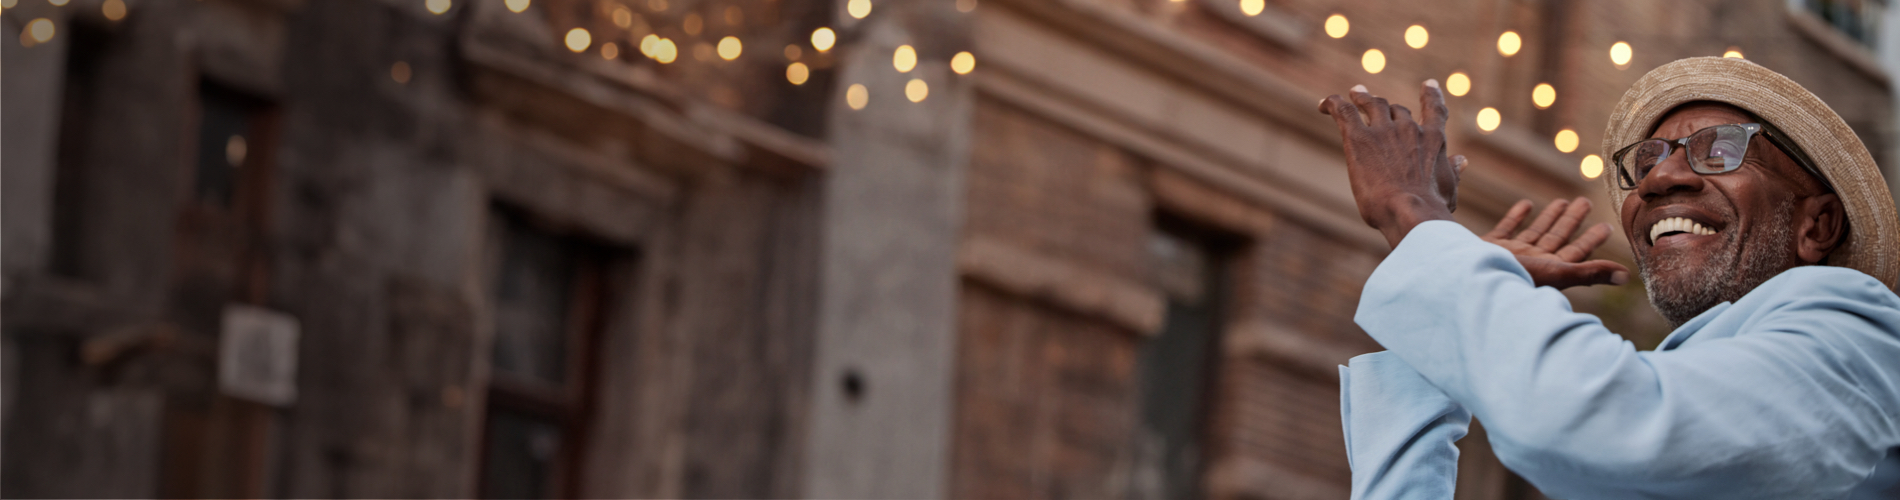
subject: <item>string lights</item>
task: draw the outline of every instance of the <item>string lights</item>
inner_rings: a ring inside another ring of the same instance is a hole
[[[917,55],[915,49],[909,45],[902,45],[896,48],[893,57],[893,65],[896,70],[901,73],[907,73],[914,69],[917,64]]]
[[[1476,116],[1476,123],[1480,130],[1487,133],[1494,131],[1501,125],[1501,114],[1494,107],[1484,107]]]
[[[1445,90],[1453,96],[1465,96],[1471,89],[1471,80],[1464,72],[1454,72],[1445,80]]]
[[[1500,54],[1506,57],[1512,56],[1519,52],[1522,47],[1522,40],[1520,36],[1513,31],[1506,31],[1498,37],[1497,47]]]
[[[1728,58],[1733,58],[1740,59],[1744,58],[1743,54],[1739,48],[1740,47],[1730,46],[1721,57]]]
[[[1573,130],[1567,128],[1558,132],[1554,139],[1554,144],[1557,149],[1564,153],[1570,153],[1575,151],[1579,146],[1580,142],[1579,135]]]
[[[527,10],[531,3],[531,0],[505,0],[504,3],[506,7],[512,12],[517,13],[521,13]]]
[[[739,38],[732,36],[726,36],[719,41],[717,45],[717,53],[720,58],[729,61],[737,59],[741,55],[743,48],[742,43]]]
[[[820,52],[825,52],[831,49],[837,40],[836,33],[831,29],[827,27],[821,27],[814,30],[810,38],[813,47]]]
[[[868,91],[864,85],[860,84],[851,84],[846,91],[846,102],[849,107],[854,110],[862,110],[868,103],[869,96]]]
[[[1243,14],[1250,17],[1258,15],[1264,11],[1265,7],[1265,0],[1239,0],[1239,7]]]
[[[905,85],[905,92],[907,99],[914,103],[921,102],[927,98],[928,94],[928,85],[923,79],[912,79]]]
[[[452,4],[451,0],[425,0],[425,6],[428,11],[436,15],[441,15],[446,13],[451,8]]]
[[[960,75],[968,74],[974,69],[976,62],[974,55],[967,51],[957,53],[951,60],[950,64],[953,72]]]
[[[1333,14],[1324,21],[1324,30],[1326,34],[1332,38],[1342,38],[1348,34],[1350,30],[1350,24],[1347,18],[1340,14]]]
[[[1369,73],[1376,74],[1382,71],[1387,63],[1383,52],[1376,48],[1367,50],[1362,57],[1362,67]]]
[[[1623,41],[1617,41],[1610,49],[1609,54],[1612,62],[1620,68],[1625,67],[1629,64],[1633,56],[1633,49],[1629,44]]]
[[[1533,103],[1540,109],[1545,109],[1553,105],[1556,98],[1556,92],[1553,86],[1548,83],[1539,83],[1534,88],[1532,94]]]
[[[1429,33],[1422,25],[1412,25],[1405,30],[1404,35],[1404,39],[1407,45],[1415,49],[1421,49],[1425,47],[1429,41]]]
[[[1584,157],[1581,162],[1580,167],[1580,173],[1587,179],[1594,179],[1598,177],[1602,174],[1604,167],[1603,161],[1598,155],[1592,154]]]

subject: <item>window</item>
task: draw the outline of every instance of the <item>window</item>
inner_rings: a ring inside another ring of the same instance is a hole
[[[603,324],[609,251],[583,240],[555,234],[510,211],[497,209],[499,260],[492,289],[494,338],[480,491],[485,498],[551,498],[575,496],[579,457],[591,404],[592,346]]]
[[[1138,361],[1141,390],[1139,424],[1136,441],[1137,468],[1131,493],[1138,498],[1198,498],[1203,455],[1202,448],[1208,388],[1212,379],[1223,319],[1224,263],[1211,236],[1184,230],[1164,221],[1163,228],[1150,236],[1148,248],[1154,267],[1155,281],[1166,294],[1167,306],[1164,329],[1142,347]]]
[[[1826,22],[1851,38],[1870,48],[1875,47],[1880,29],[1880,22],[1884,15],[1885,2],[1878,0],[1791,0],[1801,8],[1816,15]]]

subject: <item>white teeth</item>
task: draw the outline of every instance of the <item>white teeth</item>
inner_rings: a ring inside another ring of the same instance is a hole
[[[1649,234],[1652,245],[1657,238],[1666,233],[1675,232],[1686,232],[1699,235],[1712,235],[1717,232],[1691,220],[1680,217],[1673,217],[1661,220],[1654,224]]]

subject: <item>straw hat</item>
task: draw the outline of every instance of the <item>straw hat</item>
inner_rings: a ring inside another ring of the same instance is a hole
[[[1859,270],[1894,288],[1900,279],[1900,218],[1878,166],[1852,129],[1818,97],[1785,76],[1739,58],[1699,57],[1682,59],[1654,69],[1639,79],[1617,104],[1604,135],[1603,149],[1605,158],[1622,147],[1647,138],[1663,115],[1677,106],[1692,101],[1712,101],[1730,104],[1751,112],[1784,132],[1807,154],[1834,187],[1845,208],[1849,227],[1845,243],[1828,257],[1831,265]],[[1614,207],[1620,207],[1629,192],[1618,188],[1612,174],[1602,176]]]

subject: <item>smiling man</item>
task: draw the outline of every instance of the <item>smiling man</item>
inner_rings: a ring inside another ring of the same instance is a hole
[[[1849,127],[1814,95],[1779,74],[1740,59],[1694,58],[1662,66],[1641,78],[1617,105],[1604,139],[1613,170],[1605,181],[1653,304],[1676,328],[1656,351],[1640,352],[1591,315],[1575,313],[1557,287],[1626,282],[1627,270],[1613,262],[1585,259],[1611,232],[1602,224],[1571,237],[1590,208],[1588,201],[1556,202],[1524,230],[1516,230],[1531,208],[1520,202],[1489,235],[1479,236],[1450,221],[1462,159],[1444,152],[1445,106],[1434,81],[1422,87],[1420,116],[1359,89],[1321,103],[1342,130],[1352,188],[1363,218],[1395,247],[1366,283],[1355,321],[1389,351],[1359,356],[1341,369],[1342,406],[1355,498],[1451,498],[1459,439],[1473,416],[1483,421],[1499,460],[1549,495],[1562,498],[1834,498],[1894,490],[1900,448],[1900,299],[1892,291],[1900,272],[1900,220],[1875,163]]]

